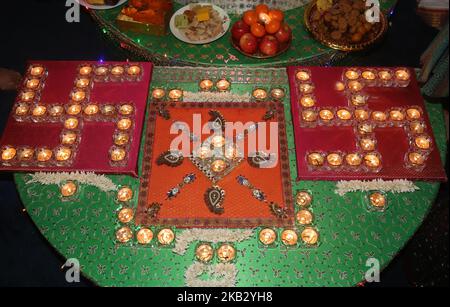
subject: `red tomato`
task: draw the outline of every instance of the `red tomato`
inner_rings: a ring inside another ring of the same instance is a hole
[[[243,16],[243,20],[246,24],[250,26],[254,23],[258,21],[257,15],[255,11],[253,10],[248,10],[250,11],[246,11]]]

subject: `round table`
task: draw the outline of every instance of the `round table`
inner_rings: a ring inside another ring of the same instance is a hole
[[[411,193],[393,194],[387,193],[389,206],[385,212],[372,212],[367,210],[365,203],[367,192],[353,192],[341,197],[334,193],[336,182],[312,181],[297,181],[295,152],[289,98],[284,101],[292,186],[293,191],[308,189],[313,195],[312,207],[315,218],[314,224],[320,232],[319,246],[312,248],[285,248],[279,242],[277,247],[271,248],[262,247],[258,240],[259,227],[247,240],[234,243],[238,254],[233,264],[237,272],[235,285],[240,286],[354,286],[362,281],[368,268],[365,264],[369,258],[376,258],[384,269],[413,235],[422,222],[433,203],[439,188],[439,183],[425,182],[415,182],[421,190]],[[40,231],[55,249],[65,258],[75,258],[79,260],[82,272],[95,283],[102,286],[184,286],[186,271],[194,264],[196,241],[189,245],[184,255],[175,254],[171,248],[163,248],[154,244],[144,247],[137,244],[116,244],[115,231],[120,225],[117,219],[117,208],[116,191],[104,192],[93,186],[81,185],[77,197],[69,201],[62,201],[57,184],[45,186],[38,183],[27,184],[31,174],[15,174],[15,180],[22,201],[28,213]],[[444,119],[441,105],[426,103],[440,155],[445,162],[446,143]],[[130,186],[135,193],[131,202],[136,206],[140,179],[118,175],[108,175],[110,179],[119,186]],[[162,86],[167,83],[167,67],[155,67],[151,88]],[[235,91],[242,93],[251,90],[252,85],[241,84]],[[199,86],[196,82],[185,82],[183,89],[194,90]],[[270,72],[279,76],[285,73],[282,68]],[[262,69],[247,69],[252,73],[263,73]],[[177,237],[184,229],[175,229]],[[140,165],[142,165],[142,148]]]
[[[103,32],[107,35],[121,47],[130,51],[142,59],[148,60],[160,65],[182,65],[205,66],[246,66],[265,67],[284,66],[297,64],[308,65],[321,65],[327,63],[331,63],[344,57],[347,53],[334,50],[324,46],[314,40],[305,28],[303,20],[305,6],[285,11],[286,21],[292,29],[293,37],[293,42],[290,48],[284,53],[276,57],[267,59],[256,59],[245,56],[231,46],[230,35],[230,30],[221,38],[209,44],[201,45],[187,44],[178,40],[170,32],[164,36],[153,36],[127,31],[122,31],[115,25],[115,20],[122,7],[118,7],[110,10],[90,10],[91,15],[99,24]],[[386,12],[395,5],[396,0],[380,0],[381,8]],[[230,14],[232,24],[241,17],[237,15]],[[175,11],[182,6],[175,3]]]

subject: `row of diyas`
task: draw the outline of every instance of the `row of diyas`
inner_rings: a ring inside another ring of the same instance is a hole
[[[93,77],[94,81],[101,82],[105,82],[110,81],[114,82],[123,81],[139,81],[143,74],[143,70],[141,65],[132,63],[124,65],[120,64],[104,64],[100,63],[95,65],[86,64],[79,66],[79,74],[82,78]]]

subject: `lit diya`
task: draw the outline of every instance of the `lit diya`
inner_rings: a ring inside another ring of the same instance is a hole
[[[47,110],[46,106],[42,105],[38,105],[34,107],[32,111],[32,115],[35,117],[41,117],[45,115],[47,111]]]
[[[367,96],[366,96],[359,94],[355,94],[351,96],[351,101],[353,105],[358,106],[365,105],[367,101]]]
[[[421,111],[419,109],[415,108],[408,108],[406,111],[406,115],[408,120],[415,120],[420,119],[421,115]]]
[[[319,116],[321,120],[326,122],[330,121],[334,118],[334,114],[332,110],[327,109],[323,109],[319,112]]]
[[[305,191],[299,191],[296,195],[296,204],[302,207],[308,207],[312,202],[312,196],[309,192]]]
[[[197,259],[202,262],[208,262],[213,258],[214,252],[213,248],[208,244],[200,244],[196,249],[196,253],[195,251],[196,257]]]
[[[362,72],[362,77],[363,79],[368,81],[372,81],[376,79],[376,73],[374,71],[370,70],[366,70]]]
[[[30,69],[30,74],[34,77],[40,77],[44,74],[45,70],[43,66],[37,65],[36,66],[32,66]]]
[[[69,105],[68,105],[66,110],[67,114],[72,115],[77,115],[81,112],[82,108],[81,104],[71,104]]]
[[[392,78],[392,74],[391,72],[386,70],[381,70],[383,71],[379,71],[378,75],[381,81],[382,80],[383,82],[390,81]]]
[[[72,131],[68,130],[70,131],[63,131],[61,134],[61,143],[65,145],[72,145],[76,143],[77,141],[78,136],[76,132]]]
[[[309,94],[313,92],[314,90],[314,86],[312,84],[308,83],[303,83],[299,85],[299,91],[304,94]]]
[[[72,196],[76,193],[77,189],[77,185],[72,181],[66,181],[60,188],[60,194],[64,197],[68,197]]]
[[[296,79],[300,81],[308,81],[310,78],[310,73],[308,71],[304,70],[301,70],[296,73]]]
[[[359,141],[359,145],[362,150],[365,151],[372,151],[374,150],[376,146],[376,142],[374,139],[368,138],[361,138]]]
[[[415,134],[419,134],[424,132],[426,127],[424,122],[414,121],[410,123],[409,127],[409,131]]]
[[[142,70],[140,66],[136,65],[132,65],[127,68],[127,73],[128,75],[133,77],[137,76],[141,73],[141,69]]]
[[[350,81],[349,83],[348,81],[347,87],[352,91],[357,92],[362,90],[363,88],[363,86],[361,82],[357,81]]]
[[[261,101],[266,99],[268,95],[266,90],[259,88],[254,90],[253,89],[252,95],[255,99]]]
[[[236,251],[235,249],[232,245],[228,244],[222,244],[217,250],[217,256],[220,261],[225,262],[229,262],[235,259],[236,255]]]
[[[35,78],[31,78],[33,79],[28,79],[25,84],[26,88],[33,90],[37,89],[38,88],[40,84],[40,80]]]
[[[424,165],[425,162],[427,157],[423,154],[418,152],[411,152],[409,153],[408,154],[408,159],[409,163],[415,166],[420,166]]]
[[[406,69],[397,69],[395,72],[395,79],[398,85],[404,87],[408,85],[410,81],[411,75],[410,77],[410,72]]]
[[[355,80],[359,78],[360,74],[358,71],[350,69],[351,70],[347,70],[344,75],[345,75],[346,78],[350,80]]]
[[[356,109],[354,112],[355,118],[356,120],[361,121],[365,121],[369,119],[369,112],[367,110],[363,109]]]
[[[86,78],[80,78],[76,80],[75,85],[78,88],[83,89],[87,88],[90,84],[90,79]]]
[[[24,162],[30,161],[33,159],[34,153],[34,149],[30,147],[23,147],[18,149],[18,157],[19,161]]]
[[[111,70],[111,74],[115,77],[119,77],[123,75],[125,70],[123,66],[119,65],[114,66]]]
[[[281,234],[281,239],[284,245],[291,246],[297,244],[298,238],[297,234],[294,230],[286,229],[288,230],[283,230]]]
[[[82,76],[86,76],[90,75],[93,69],[92,70],[92,66],[88,65],[87,65],[80,67],[79,72],[79,74]]]
[[[385,207],[387,203],[387,202],[386,198],[384,194],[380,192],[374,192],[369,195],[369,197],[370,205],[378,209],[386,208]]]
[[[86,92],[84,91],[79,90],[77,91],[72,92],[71,97],[72,100],[78,102],[79,102],[83,101],[86,97]]]
[[[90,105],[86,105],[84,109],[84,114],[88,116],[93,116],[99,113],[99,106],[95,104],[88,104]]]
[[[212,162],[210,167],[211,171],[215,172],[216,173],[220,173],[224,171],[226,167],[226,162],[224,160],[218,159]]]
[[[127,208],[122,208],[118,213],[118,220],[122,223],[128,223],[132,220],[134,216],[134,212],[133,209],[126,207]]]
[[[5,146],[2,148],[2,152],[1,157],[2,161],[10,161],[14,159],[16,157],[17,151],[14,147],[10,146]]]
[[[97,66],[94,71],[94,72],[96,76],[105,77],[107,75],[108,71],[108,67],[106,66]]]
[[[158,242],[163,245],[167,245],[171,244],[175,237],[175,236],[174,232],[170,229],[167,228],[165,229],[160,230],[157,236]]]
[[[23,103],[22,103],[18,105],[15,110],[15,115],[18,116],[23,116],[27,115],[29,110],[29,106],[27,104]]]
[[[350,120],[352,117],[352,113],[347,109],[339,109],[336,113],[338,118],[341,120],[346,121]]]
[[[320,153],[314,152],[316,153],[311,153],[307,155],[307,161],[309,165],[317,167],[322,166],[324,163],[324,156]]]
[[[52,117],[57,117],[61,116],[64,112],[64,107],[60,105],[54,105],[50,107],[49,111],[49,115]]]
[[[115,115],[116,111],[114,105],[110,105],[106,104],[108,105],[102,105],[100,108],[101,114],[109,117]]]
[[[116,231],[116,239],[121,243],[125,243],[131,240],[133,236],[132,230],[129,227],[125,226],[120,228]]]
[[[377,154],[369,153],[371,154],[366,154],[364,157],[364,163],[368,168],[372,169],[376,169],[380,167],[381,165],[381,161],[378,155]]]
[[[318,243],[319,235],[316,229],[315,229],[311,227],[306,227],[301,233],[301,238],[304,243],[308,245],[314,245]]]
[[[374,128],[373,125],[372,125],[368,123],[362,123],[357,126],[357,132],[362,135],[367,135],[373,133]]]
[[[150,243],[153,238],[153,233],[150,229],[146,228],[142,228],[137,232],[136,237],[136,238],[139,244],[145,245]]]
[[[212,88],[214,84],[212,80],[206,79],[199,81],[199,87],[201,91],[210,91]]]
[[[356,153],[350,153],[345,156],[345,160],[348,165],[353,167],[361,165],[362,161],[362,157],[360,154]]]
[[[182,98],[183,94],[183,91],[178,89],[173,89],[169,91],[168,95],[170,100],[173,101],[178,101]]]
[[[53,154],[52,150],[51,150],[47,148],[39,148],[38,150],[37,148],[37,153],[36,158],[38,162],[47,162],[52,158]]]
[[[160,99],[164,98],[165,94],[165,90],[161,88],[155,88],[152,92],[152,98],[156,100],[162,100]]]
[[[132,199],[133,195],[132,189],[128,187],[121,187],[117,193],[117,199],[122,202],[126,202]]]
[[[300,104],[304,107],[311,107],[315,105],[315,98],[313,96],[309,95],[304,95],[300,100]]]
[[[327,161],[328,165],[332,166],[333,167],[337,167],[342,165],[343,161],[342,155],[338,153],[331,153],[326,156]]]
[[[124,131],[122,130],[127,130],[131,128],[132,127],[132,123],[131,119],[127,118],[121,118],[117,123],[117,127],[118,129]]]
[[[313,214],[308,210],[304,209],[297,212],[296,217],[297,222],[301,225],[308,225],[312,223],[313,219]]]
[[[430,149],[432,142],[431,138],[427,135],[421,135],[414,138],[414,143],[416,147],[423,150],[427,150]]]
[[[386,114],[384,112],[380,111],[373,111],[371,115],[372,119],[377,122],[385,122],[387,118]]]
[[[72,130],[77,128],[79,124],[79,120],[75,117],[70,117],[66,119],[64,123],[64,127],[67,129]]]
[[[31,91],[24,91],[26,92],[22,92],[20,96],[22,101],[27,102],[31,102],[35,97],[35,92]]]
[[[113,147],[110,152],[110,157],[111,161],[115,162],[119,162],[124,160],[126,157],[126,150],[122,148],[118,147]]]
[[[285,93],[284,89],[280,88],[273,88],[270,93],[271,97],[275,100],[281,100],[285,97]]]
[[[64,162],[69,160],[72,156],[72,152],[71,148],[64,146],[60,146],[55,149],[55,159],[59,162]]]
[[[335,83],[335,90],[340,92],[345,90],[345,84],[343,82],[339,81]]]
[[[317,111],[313,110],[303,110],[301,116],[302,114],[302,117],[303,121],[308,122],[312,122],[316,121],[318,116]]]
[[[223,79],[216,81],[216,86],[219,91],[228,91],[230,88],[231,84],[228,80],[224,79]]]
[[[261,243],[265,245],[269,245],[275,242],[277,235],[276,237],[276,233],[273,229],[268,228],[261,230],[261,232],[259,234],[259,239]]]
[[[405,118],[405,114],[401,110],[395,109],[396,110],[391,110],[389,113],[389,119],[392,121],[396,122],[403,121]]]
[[[116,132],[113,137],[114,143],[116,145],[121,146],[125,145],[129,143],[130,138],[129,134],[125,132],[119,131],[120,132]]]
[[[133,105],[129,104],[122,104],[119,108],[119,113],[122,115],[126,115],[124,116],[130,115],[134,112],[134,108]]]

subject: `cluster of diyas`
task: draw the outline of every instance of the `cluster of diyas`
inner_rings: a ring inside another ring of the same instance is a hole
[[[140,245],[144,246],[148,245],[153,241],[154,235],[154,230],[156,233],[156,237],[157,241],[160,246],[167,246],[171,245],[175,238],[175,234],[173,230],[168,228],[163,228],[155,230],[145,227],[135,227],[131,224],[136,214],[131,202],[133,198],[133,192],[131,188],[123,185],[117,192],[117,200],[120,204],[116,212],[118,223],[118,228],[116,229],[115,236],[116,242],[123,244],[124,243],[133,243],[132,239],[135,237],[136,242]]]
[[[93,81],[98,82],[105,82],[112,81],[110,82],[130,81],[135,82],[140,81],[142,77],[143,71],[142,67],[138,64],[134,64],[130,63],[125,65],[118,64],[114,64],[110,65],[101,63],[96,65],[91,65],[87,64],[80,67],[79,71],[80,79],[82,80],[86,78],[93,78]]]
[[[181,101],[183,98],[183,91],[180,89],[170,89],[167,94],[167,97],[169,101],[178,102],[176,101]],[[162,101],[166,99],[166,90],[163,88],[158,87],[158,88],[153,89],[152,94],[152,99],[155,101]]]
[[[255,101],[266,101],[270,99],[270,100],[275,101],[281,101],[284,99],[285,95],[285,90],[282,88],[273,88],[268,92],[266,89],[262,88],[255,88],[252,92],[252,96]]]
[[[296,246],[315,247],[319,245],[319,232],[314,226],[314,217],[311,206],[313,198],[310,192],[305,190],[297,191],[295,198],[298,209],[295,216],[298,229],[283,229],[278,237],[277,233],[275,229],[269,228],[265,228],[260,231],[258,235],[259,242],[264,246],[275,246],[277,238],[280,237],[283,245],[292,247]],[[299,245],[299,234],[300,238],[301,245]]]
[[[411,74],[408,68],[397,68],[393,69],[381,68],[369,68],[365,69],[353,68],[349,68],[344,71],[343,76],[343,80],[346,84],[349,89],[353,91],[360,91],[364,86],[373,87],[407,87],[411,80]]]
[[[215,250],[212,245],[208,243],[201,243],[197,245],[195,252],[196,259],[201,262],[208,263],[212,263],[215,253],[217,256],[218,261],[223,263],[230,262],[234,261],[236,257],[236,250],[233,244],[227,243],[223,243],[218,247]]]

